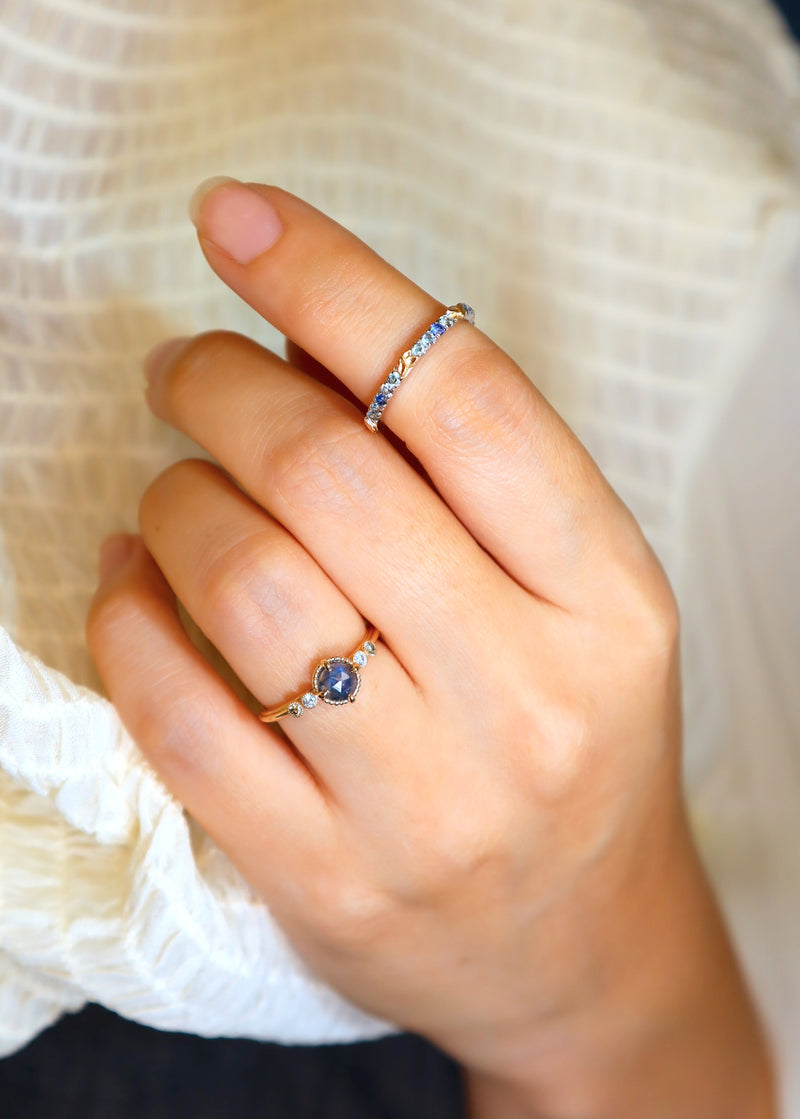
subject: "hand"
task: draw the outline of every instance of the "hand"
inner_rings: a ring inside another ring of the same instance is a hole
[[[219,462],[183,461],[164,472],[145,493],[140,511],[141,541],[113,539],[88,623],[89,648],[124,722],[166,782],[265,898],[298,949],[318,973],[363,1008],[427,1036],[476,1072],[476,1101],[501,1084],[546,1115],[637,1115],[631,1070],[686,1052],[678,1076],[695,1068],[696,1054],[738,1105],[754,1084],[760,1046],[752,1012],[690,840],[681,798],[677,614],[667,581],[635,522],[574,436],[511,359],[475,328],[459,323],[438,341],[390,402],[383,419],[396,441],[369,433],[351,399],[367,402],[400,353],[444,308],[321,213],[278,189],[222,182],[201,199],[196,217],[202,250],[219,276],[294,342],[291,364],[235,334],[217,332],[171,342],[150,357],[148,402],[157,415],[199,442]],[[316,662],[357,648],[369,619],[382,633],[356,702],[340,709],[321,703],[300,717],[266,727],[191,645],[177,619],[175,594],[259,702],[269,706],[305,691]],[[739,1111],[694,1110],[678,1093],[675,1106],[649,1115],[732,1116]],[[721,1023],[712,1047],[695,1039]]]

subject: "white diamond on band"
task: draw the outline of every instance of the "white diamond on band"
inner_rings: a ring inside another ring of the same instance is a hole
[[[275,721],[286,716],[300,717],[304,711],[316,707],[319,700],[332,705],[341,705],[354,702],[361,685],[360,670],[377,651],[378,630],[371,626],[364,641],[349,657],[331,657],[319,663],[314,671],[311,689],[296,698],[274,707],[263,709],[258,716],[261,721],[267,723]]]
[[[425,331],[409,349],[404,352],[389,372],[370,402],[364,420],[367,427],[373,431],[377,431],[383,412],[392,396],[425,353],[454,325],[461,320],[471,324],[475,323],[475,312],[468,304],[461,302],[449,308],[434,322]]]

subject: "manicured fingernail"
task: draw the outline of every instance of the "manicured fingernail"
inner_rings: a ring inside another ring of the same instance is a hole
[[[275,244],[283,230],[279,216],[269,201],[260,193],[236,180],[217,177],[205,181],[196,189],[190,204],[190,215],[203,239],[212,242],[240,264],[247,265]]]
[[[178,336],[158,343],[146,356],[144,360],[144,373],[147,380],[152,381],[161,370],[167,366],[172,358],[184,345],[188,340],[188,336]]]
[[[101,543],[99,557],[99,573],[100,581],[103,582],[116,572],[128,559],[132,555],[136,542],[136,536],[128,534],[116,534],[108,537]]]
[[[232,177],[219,175],[210,177],[204,180],[196,187],[189,200],[188,209],[189,215],[194,225],[198,227],[200,214],[204,200],[216,187],[226,183],[235,183],[239,181]]]

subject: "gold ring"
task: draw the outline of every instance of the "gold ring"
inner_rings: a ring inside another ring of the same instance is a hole
[[[374,627],[369,627],[366,638],[349,657],[334,656],[320,662],[314,671],[310,690],[291,700],[271,708],[264,708],[259,715],[261,722],[270,723],[286,716],[300,717],[304,710],[313,709],[320,700],[331,705],[341,705],[354,702],[361,686],[361,670],[370,658],[376,654],[379,631]]]

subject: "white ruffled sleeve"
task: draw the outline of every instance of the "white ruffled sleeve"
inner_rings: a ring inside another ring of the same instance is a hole
[[[0,1055],[12,1052],[65,1011],[95,1000],[147,1025],[213,1036],[238,1036],[294,1042],[343,1041],[378,1036],[390,1029],[358,1011],[309,974],[271,918],[266,907],[216,847],[192,823],[141,756],[108,702],[21,652],[0,629]]]

